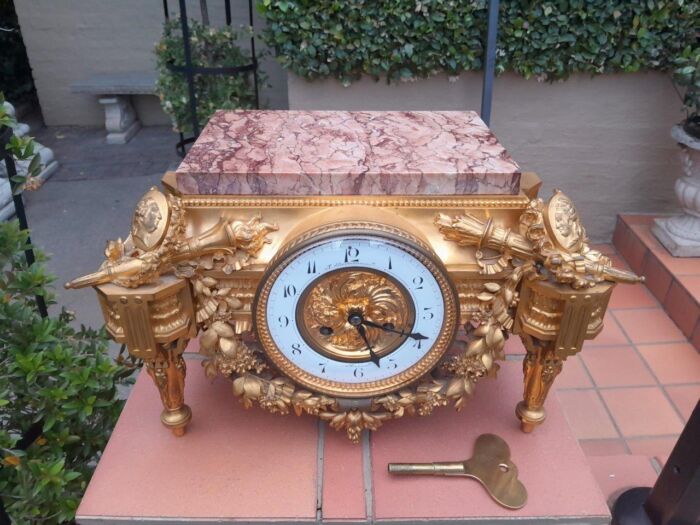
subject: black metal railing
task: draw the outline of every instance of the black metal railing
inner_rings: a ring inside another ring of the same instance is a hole
[[[28,226],[25,208],[21,191],[18,191],[18,183],[14,180],[17,175],[17,168],[13,156],[6,148],[14,133],[13,128],[6,126],[0,128],[0,154],[4,161],[12,195],[13,202],[20,229],[28,231]],[[25,257],[28,265],[32,265],[35,261],[35,255],[31,245],[31,240],[28,235],[27,240],[27,247],[25,250]],[[46,303],[44,297],[37,295],[36,298],[37,309],[42,317],[47,317],[48,315]]]
[[[191,125],[193,132],[192,137],[185,137],[181,131],[179,142],[175,145],[179,156],[184,157],[187,145],[193,143],[200,134],[201,128],[197,114],[197,100],[195,88],[195,75],[235,75],[252,73],[253,77],[255,104],[255,109],[259,108],[258,64],[255,46],[255,38],[252,30],[254,26],[254,14],[252,0],[248,0],[248,19],[251,30],[250,44],[251,62],[242,66],[228,67],[206,67],[194,66],[192,62],[190,34],[186,3],[186,0],[178,0],[183,41],[185,66],[167,65],[171,71],[184,75],[187,83]],[[224,0],[226,26],[232,26],[232,14],[230,0]],[[163,8],[166,21],[170,19],[168,0],[163,0]]]

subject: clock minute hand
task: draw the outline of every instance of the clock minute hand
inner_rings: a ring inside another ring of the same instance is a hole
[[[391,328],[363,319],[362,324],[372,327],[391,332],[408,337],[415,340],[424,340],[429,338],[418,332],[414,333],[407,333],[401,330],[398,330]]]
[[[372,348],[368,338],[365,330],[361,323],[360,324],[355,326],[355,327],[364,341],[369,352],[371,361],[377,366],[380,367],[380,357],[376,354]]]

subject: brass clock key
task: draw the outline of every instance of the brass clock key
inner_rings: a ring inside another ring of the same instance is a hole
[[[387,468],[390,474],[405,475],[461,476],[472,478],[480,482],[495,501],[506,508],[513,509],[519,509],[527,503],[527,491],[524,485],[519,481],[517,466],[511,461],[509,447],[503,439],[493,434],[482,434],[477,438],[474,448],[474,456],[464,461],[429,463],[390,463]]]

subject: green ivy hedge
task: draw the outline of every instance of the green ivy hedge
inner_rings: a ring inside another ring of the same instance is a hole
[[[296,74],[309,80],[325,77],[335,77],[347,84],[364,74],[396,80],[407,80],[443,72],[453,75],[481,68],[487,21],[487,0],[305,0],[259,0],[258,9],[268,22],[263,37],[268,45],[274,48],[282,65]],[[621,71],[629,72],[647,69],[666,69],[672,67],[674,58],[688,45],[696,45],[696,28],[700,27],[700,3],[695,0],[572,0],[544,1],[501,0],[497,61],[497,71],[512,70],[526,77],[554,80],[579,72],[594,74]]]

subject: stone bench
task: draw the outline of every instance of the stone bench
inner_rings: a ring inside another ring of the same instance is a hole
[[[105,107],[105,127],[107,131],[106,141],[110,144],[126,144],[141,127],[136,115],[131,99],[132,95],[155,95],[156,72],[127,72],[122,73],[96,74],[85,80],[71,84],[71,92],[97,95],[99,103]]]

